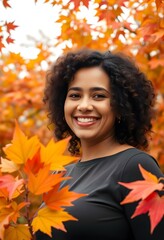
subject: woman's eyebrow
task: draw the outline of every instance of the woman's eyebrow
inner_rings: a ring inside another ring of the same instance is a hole
[[[91,91],[106,91],[108,93],[110,92],[106,89],[101,87],[94,87],[89,90]]]
[[[78,87],[72,87],[68,89],[68,92],[72,90],[75,91],[82,91],[82,89]]]
[[[90,89],[91,92],[96,91],[106,91],[108,93],[110,92],[106,89],[101,87],[94,87]],[[67,90],[69,91],[73,90],[74,91],[82,91],[82,88],[78,87],[71,87]]]

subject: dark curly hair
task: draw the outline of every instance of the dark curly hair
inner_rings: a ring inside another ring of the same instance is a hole
[[[152,84],[138,68],[133,61],[133,60],[120,53],[115,54],[108,51],[106,52],[101,52],[88,49],[82,49],[78,51],[73,51],[59,57],[47,73],[46,82],[43,101],[46,103],[48,110],[48,116],[51,124],[53,123],[55,127],[54,133],[56,138],[59,140],[71,135],[72,137],[70,141],[69,151],[73,154],[79,154],[80,148],[80,140],[76,137],[67,124],[64,118],[64,103],[66,98],[68,86],[77,71],[82,68],[87,68],[97,66],[101,67],[109,77],[112,97],[111,98],[111,106],[116,114],[115,129],[115,139],[121,144],[128,144],[140,149],[146,150],[148,147],[148,135],[150,134],[152,126],[151,122],[154,112],[153,108],[155,100],[154,90]]]

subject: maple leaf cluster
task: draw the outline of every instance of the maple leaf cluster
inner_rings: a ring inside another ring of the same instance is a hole
[[[0,239],[11,240],[20,240],[22,239],[27,240],[34,239],[34,233],[39,230],[51,236],[51,227],[52,227],[66,231],[63,222],[70,220],[78,220],[66,212],[65,207],[74,205],[72,202],[81,197],[86,195],[69,191],[69,187],[66,186],[60,190],[60,183],[64,180],[69,179],[69,177],[65,177],[64,174],[66,170],[64,166],[77,160],[77,158],[70,156],[66,156],[64,153],[67,147],[68,142],[70,138],[65,139],[55,143],[52,139],[45,147],[40,141],[36,135],[28,139],[21,130],[17,122],[16,122],[14,134],[12,142],[3,148],[6,157],[1,157],[0,172]]]
[[[137,206],[131,218],[133,218],[139,215],[143,214],[148,213],[150,220],[150,231],[152,234],[155,228],[162,219],[164,216],[164,195],[160,196],[160,195],[164,190],[164,183],[162,183],[162,181],[164,182],[164,178],[159,179],[154,175],[147,171],[139,164],[139,169],[141,173],[144,180],[140,180],[128,183],[120,182],[118,183],[121,185],[131,190],[129,193],[121,203],[122,204],[126,204],[131,203],[137,201],[139,201]]]
[[[8,44],[14,43],[14,39],[11,36],[11,31],[18,27],[18,26],[14,24],[14,20],[13,22],[9,22],[1,23],[0,26],[0,53],[2,50],[2,48],[5,48],[5,43]],[[7,36],[6,38],[5,36],[6,34],[3,33],[3,31],[6,31],[7,35]],[[3,27],[5,30],[2,31]]]
[[[14,31],[18,26],[14,24],[14,21],[7,22],[1,21],[0,26],[0,52],[2,52],[2,48],[6,48],[5,47],[6,44],[10,44],[14,43],[15,40],[13,39],[11,35],[11,31]],[[5,8],[11,8],[10,3],[9,5],[9,0],[3,0],[2,3]]]

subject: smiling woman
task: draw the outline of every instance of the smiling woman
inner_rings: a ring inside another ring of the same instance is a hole
[[[74,76],[74,78],[69,85],[68,92],[66,97],[64,109],[65,113],[65,119],[67,123],[76,136],[80,139],[82,145],[86,142],[93,144],[96,144],[96,142],[103,142],[109,138],[113,138],[114,134],[113,128],[115,120],[115,115],[111,108],[110,103],[110,97],[109,78],[107,74],[99,67],[94,67],[90,68],[84,68],[79,70]],[[86,159],[84,155],[85,161]]]
[[[134,219],[130,218],[135,209],[136,204],[121,205],[121,203],[128,193],[127,189],[120,185],[119,182],[132,182],[143,179],[137,165],[141,164],[145,169],[153,174],[158,178],[164,177],[155,159],[146,152],[149,141],[148,136],[151,131],[151,122],[153,115],[153,109],[155,96],[152,84],[140,70],[135,65],[132,60],[120,54],[113,54],[109,52],[101,52],[85,49],[75,52],[71,52],[58,58],[47,74],[47,81],[44,100],[47,105],[50,122],[55,125],[55,137],[62,139],[71,135],[69,150],[71,154],[80,156],[80,161],[71,165],[67,166],[66,176],[71,176],[71,179],[65,181],[61,184],[61,188],[67,185],[70,185],[70,190],[87,194],[86,197],[76,200],[73,207],[66,208],[68,212],[79,220],[76,222],[65,222],[67,233],[54,229],[52,229],[52,239],[63,240],[139,240],[143,239],[150,240],[163,240],[164,219],[162,220],[153,233],[150,233],[149,222],[148,216],[144,214]],[[46,240],[51,238],[40,232],[36,232],[36,240],[42,239]]]

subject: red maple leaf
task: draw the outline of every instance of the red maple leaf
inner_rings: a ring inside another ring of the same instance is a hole
[[[132,218],[133,218],[139,215],[149,212],[148,214],[150,218],[151,228],[151,233],[153,233],[154,229],[161,220],[163,218],[164,214],[164,196],[162,197],[161,197],[157,194],[159,193],[153,192],[150,196],[143,200],[139,202],[138,206],[137,206],[135,211],[131,217]]]
[[[41,162],[40,155],[40,149],[38,149],[38,150],[32,158],[33,159],[28,159],[26,162],[25,166],[24,167],[24,171],[28,174],[30,172],[32,172],[34,175],[38,173],[40,169],[42,169],[44,165],[44,164],[45,163]]]
[[[127,188],[132,190],[125,198],[120,204],[124,204],[134,202],[140,200],[131,218],[133,218],[137,216],[148,212],[148,214],[150,218],[151,228],[150,232],[152,233],[157,225],[161,220],[164,215],[164,196],[160,197],[158,193],[156,192],[157,190],[161,192],[164,190],[164,184],[159,181],[164,179],[162,178],[158,179],[156,176],[147,171],[139,164],[139,168],[144,180],[136,181],[128,183],[119,182],[119,183]]]
[[[14,41],[16,40],[12,39],[9,35],[6,40],[6,41],[8,44],[13,43],[14,43]]]
[[[147,171],[139,164],[139,168],[143,177],[146,180],[140,180],[128,183],[119,182],[119,184],[120,184],[127,188],[132,190],[125,198],[121,203],[122,204],[130,203],[133,202],[137,201],[141,199],[145,199],[152,193],[157,190],[162,190],[164,186],[164,184],[160,183],[159,182],[156,176]]]
[[[15,28],[19,26],[15,25],[14,26],[14,21],[12,22],[6,22],[5,25],[7,29],[7,31],[9,34],[11,30],[15,30]]]
[[[11,7],[8,2],[10,0],[3,0],[2,2],[4,7],[6,8],[9,7],[10,8]]]

